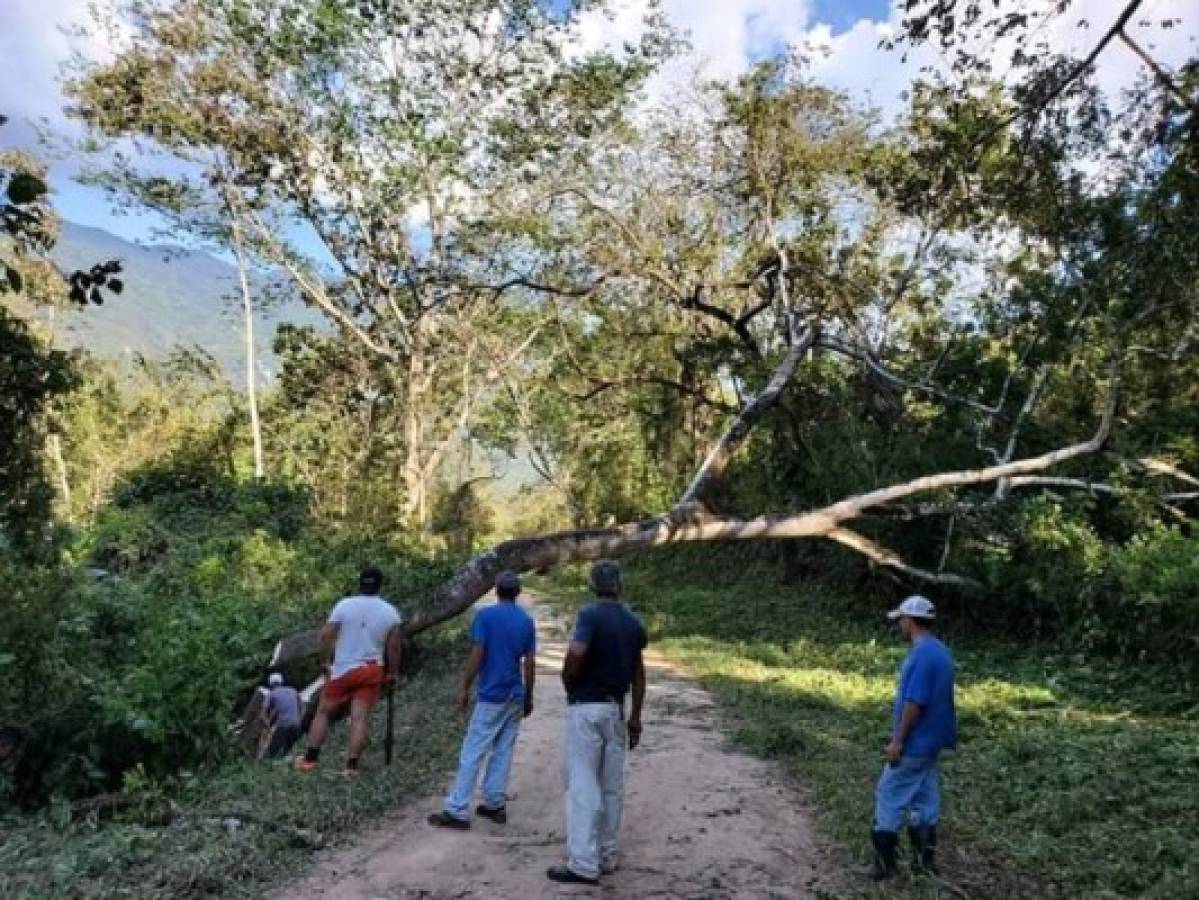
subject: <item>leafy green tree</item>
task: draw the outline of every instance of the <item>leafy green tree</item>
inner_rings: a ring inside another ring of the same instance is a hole
[[[16,150],[0,150],[0,442],[6,449],[0,461],[0,550],[5,543],[23,554],[37,557],[49,553],[52,547],[47,529],[52,513],[54,493],[47,480],[44,461],[48,410],[75,385],[75,373],[69,354],[51,349],[32,329],[26,317],[37,306],[70,302],[102,304],[105,290],[120,293],[119,262],[100,263],[87,272],[77,272],[65,277],[47,257],[57,237],[58,221],[50,203],[45,167],[27,154]]]
[[[130,46],[112,62],[93,69],[72,87],[82,116],[102,134],[151,138],[168,156],[190,160],[212,187],[229,186],[255,253],[288,272],[299,292],[340,330],[388,367],[402,395],[404,518],[418,527],[427,517],[427,492],[453,436],[483,390],[476,376],[483,363],[470,353],[477,333],[493,333],[503,306],[522,292],[537,291],[536,261],[514,256],[495,233],[493,200],[508,186],[570,161],[596,132],[619,120],[666,45],[655,27],[643,44],[620,53],[571,54],[569,47],[587,3],[555,8],[534,0],[341,3],[333,0],[189,0],[183,3],[134,3],[127,9],[136,30]],[[126,179],[134,195],[154,186],[156,179]]]

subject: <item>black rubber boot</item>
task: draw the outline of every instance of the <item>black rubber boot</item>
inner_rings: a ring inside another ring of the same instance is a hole
[[[875,853],[875,857],[873,862],[858,869],[857,874],[861,877],[874,881],[886,880],[896,874],[897,864],[898,834],[893,832],[875,830],[870,834]]]
[[[935,862],[937,840],[936,835],[936,826],[921,826],[917,827],[909,826],[908,835],[912,845],[913,863],[913,869],[917,871],[922,870],[935,874],[937,873]]]

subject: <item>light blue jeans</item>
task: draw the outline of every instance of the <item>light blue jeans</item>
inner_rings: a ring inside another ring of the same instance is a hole
[[[940,814],[939,769],[936,757],[908,757],[904,756],[894,765],[886,765],[876,787],[875,798],[874,829],[879,831],[896,832],[900,830],[906,813],[913,828],[938,824]]]
[[[476,702],[461,749],[459,767],[455,783],[444,804],[445,813],[462,820],[469,820],[471,800],[484,758],[490,754],[483,780],[483,803],[490,809],[505,807],[507,788],[515,746],[523,714],[523,703],[511,700],[504,703]]]
[[[604,872],[614,870],[618,862],[621,818],[626,731],[620,704],[609,702],[569,705],[563,747],[563,771],[566,788],[566,808],[568,868],[578,875],[594,879]]]

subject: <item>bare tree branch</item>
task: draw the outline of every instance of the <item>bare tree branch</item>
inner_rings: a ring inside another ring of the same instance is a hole
[[[972,579],[954,574],[939,572],[932,572],[909,565],[896,552],[869,539],[857,532],[843,527],[837,527],[828,532],[825,537],[849,547],[880,565],[895,569],[925,582],[969,589],[978,589],[981,585]]]
[[[882,365],[871,351],[855,347],[836,337],[821,335],[816,346],[822,349],[826,349],[863,363],[873,372],[887,381],[899,387],[919,391],[946,402],[964,405],[989,416],[997,415],[1002,407],[988,405],[944,390],[928,382],[915,382],[898,375]]]
[[[794,337],[791,348],[775,370],[765,388],[746,405],[722,436],[712,447],[700,468],[678,502],[679,506],[699,502],[706,487],[723,474],[733,454],[742,443],[753,426],[767,410],[774,406],[783,388],[789,380],[804,353],[814,344],[816,331],[810,327]]]
[[[1161,85],[1165,88],[1185,107],[1196,108],[1195,101],[1186,97],[1175,81],[1124,29],[1124,23],[1120,23],[1117,36],[1150,70]]]

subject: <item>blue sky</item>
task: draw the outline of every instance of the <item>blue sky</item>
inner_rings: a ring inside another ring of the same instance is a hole
[[[710,77],[733,77],[762,57],[799,43],[824,49],[814,57],[813,74],[817,79],[848,92],[855,100],[894,115],[901,107],[900,97],[921,64],[937,60],[928,58],[901,63],[899,54],[882,51],[877,46],[898,18],[893,0],[661,0],[671,22],[690,33],[694,53],[674,74],[699,67]],[[67,35],[70,28],[89,22],[87,8],[93,1],[110,8],[115,0],[0,0],[0,111],[13,120],[0,130],[0,146],[37,147],[36,135],[28,120],[44,119],[51,132],[79,134],[79,129],[64,118],[57,80],[61,64],[76,50],[93,59],[108,52],[104,41]],[[52,181],[60,210],[70,220],[106,229],[133,239],[146,239],[157,223],[144,217],[121,216],[112,211],[102,193],[72,181],[77,165],[68,158],[53,162]],[[643,5],[641,0],[613,0],[615,15],[609,19],[595,16],[585,22],[581,42],[591,48],[617,43],[637,34]],[[1166,35],[1157,48],[1158,58],[1170,64],[1195,52],[1196,12],[1187,13],[1177,0],[1146,0],[1143,9],[1147,19],[1181,14],[1192,21]],[[1119,47],[1101,57],[1100,83],[1112,91],[1137,74],[1139,64]],[[1075,0],[1095,23],[1112,19],[1127,0]],[[1064,31],[1054,39],[1063,50],[1093,44],[1094,35]],[[660,96],[670,96],[666,72],[656,88]],[[1015,6],[1029,0],[1002,0]]]
[[[38,147],[36,130],[31,123],[43,119],[52,132],[78,135],[78,129],[64,119],[57,83],[59,68],[74,49],[92,57],[105,52],[104,42],[68,36],[67,29],[88,23],[87,0],[0,0],[0,111],[10,116],[11,122],[0,131],[0,146]],[[798,32],[824,24],[834,36],[843,33],[863,19],[885,20],[890,12],[890,0],[667,0],[668,13],[679,27],[691,30],[698,54],[711,54],[725,75],[785,46]],[[69,220],[105,229],[134,240],[146,240],[161,223],[148,216],[122,214],[111,209],[103,193],[73,180],[78,167],[68,158],[52,164],[52,181],[59,210]],[[744,38],[740,46],[732,52],[725,38],[740,25]]]

